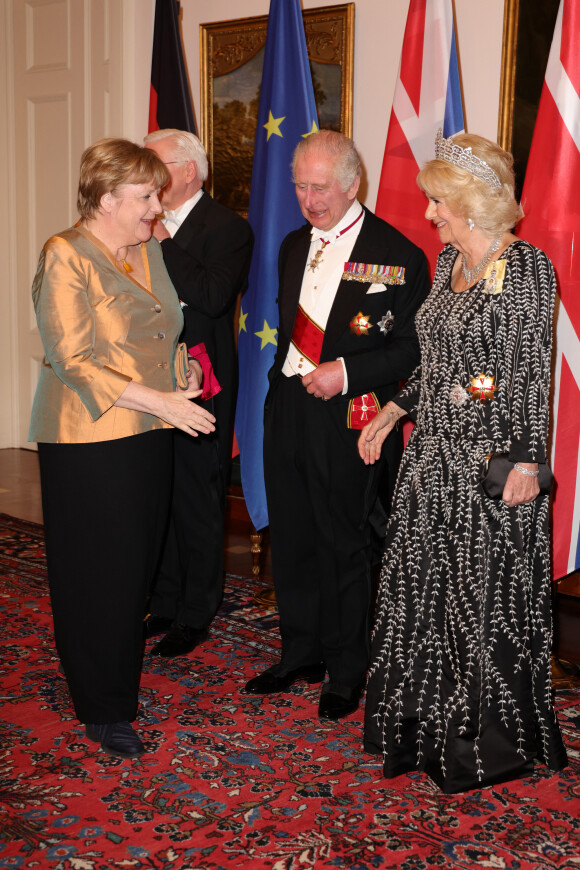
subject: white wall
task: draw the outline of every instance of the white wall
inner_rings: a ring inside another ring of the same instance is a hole
[[[27,446],[30,411],[43,355],[42,343],[36,325],[30,290],[40,251],[46,238],[77,220],[76,201],[79,159],[84,147],[102,136],[122,134],[126,117],[123,104],[124,30],[134,35],[136,17],[135,0],[41,0],[0,0],[0,116],[3,122],[0,132],[0,175],[3,200],[0,225],[0,447]],[[140,39],[150,66],[152,25]],[[128,3],[134,4],[133,14],[127,22],[123,17]],[[143,65],[141,52],[139,76]]]
[[[11,78],[10,73],[13,61],[13,47],[9,37],[12,30],[12,9],[6,0],[0,0],[0,117],[5,121],[0,128],[0,177],[3,188],[3,207],[0,211],[0,306],[2,313],[0,317],[0,405],[2,409],[0,416],[0,446],[11,446],[17,443],[18,436],[17,391],[17,367],[15,363],[17,352],[15,337],[17,329],[17,315],[14,295],[11,291],[15,284],[15,262],[9,253],[15,249],[16,228],[13,216],[16,197],[13,168],[14,164],[14,145],[8,129],[13,117],[14,101],[10,86]]]
[[[409,0],[355,0],[355,21],[353,135],[361,154],[367,173],[368,191],[365,204],[374,207],[382,162],[393,95],[398,69]],[[457,39],[464,94],[466,123],[469,130],[495,140],[497,136],[504,0],[455,0]],[[200,127],[200,24],[267,14],[270,0],[181,0],[184,50],[189,73],[196,123]],[[136,104],[134,138],[139,139],[146,131],[147,123],[150,52],[143,51],[135,61],[142,66],[140,80],[148,85],[146,100]],[[142,34],[147,26],[152,28],[154,13],[154,0],[139,0],[140,29]],[[341,4],[336,0],[302,0],[303,9]],[[137,99],[143,100],[142,88]]]

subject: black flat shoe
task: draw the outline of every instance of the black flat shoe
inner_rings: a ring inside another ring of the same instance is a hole
[[[271,671],[267,670],[248,681],[243,690],[245,692],[251,694],[269,694],[283,691],[289,688],[297,681],[303,679],[309,684],[320,683],[324,678],[326,671],[324,663],[315,663],[317,664],[306,665],[293,670],[284,675],[275,675]]]
[[[157,616],[154,614],[149,614],[143,622],[143,630],[144,638],[147,639],[162,634],[164,634],[169,631],[173,623],[172,619],[165,617]]]
[[[355,691],[349,700],[333,692],[328,692],[321,695],[318,712],[319,717],[325,719],[337,720],[345,717],[357,710],[360,698],[360,691]]]
[[[99,742],[104,752],[115,757],[127,759],[136,759],[145,753],[145,747],[129,722],[125,721],[116,723],[100,724],[86,724],[85,728],[87,738],[94,742]]]
[[[170,658],[185,655],[189,653],[199,644],[208,638],[208,629],[197,629],[186,625],[174,624],[165,636],[151,649],[151,655],[166,657]]]

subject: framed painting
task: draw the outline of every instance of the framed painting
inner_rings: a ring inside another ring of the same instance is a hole
[[[258,107],[268,16],[247,18],[200,25],[202,110],[201,117],[201,138],[206,149],[212,172],[206,186],[216,199],[246,217],[248,212],[249,198]],[[354,41],[354,2],[341,5],[315,8],[303,13],[306,39],[311,68],[320,127],[337,130],[352,136],[353,61]]]
[[[505,0],[500,101],[498,131],[498,142],[504,148],[513,153],[516,176],[516,196],[520,196],[548,59],[560,0]]]

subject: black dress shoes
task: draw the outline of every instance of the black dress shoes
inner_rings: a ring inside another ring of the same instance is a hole
[[[135,759],[144,754],[145,748],[142,742],[128,721],[114,723],[102,724],[86,724],[85,729],[87,738],[94,742],[99,742],[104,752],[115,757],[127,759]]]
[[[328,692],[321,694],[318,712],[319,717],[325,719],[337,720],[345,717],[357,710],[360,698],[361,690],[355,689],[348,698],[333,692]]]
[[[190,626],[178,624],[173,624],[168,632],[151,650],[151,655],[166,657],[170,658],[185,655],[191,652],[194,648],[208,637],[208,633],[207,629],[197,629]]]
[[[143,626],[144,638],[147,639],[167,632],[171,627],[174,621],[170,618],[164,617],[153,614],[149,614],[144,621]]]
[[[253,678],[246,684],[243,691],[252,694],[269,694],[283,691],[289,688],[297,681],[302,679],[311,684],[322,682],[324,678],[326,670],[324,663],[315,663],[317,664],[306,665],[295,669],[283,675],[277,675],[267,670]]]

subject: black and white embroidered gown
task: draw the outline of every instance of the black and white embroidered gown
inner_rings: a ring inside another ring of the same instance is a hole
[[[553,268],[544,253],[522,240],[514,241],[478,283],[459,295],[451,291],[450,276],[458,251],[447,245],[439,257],[433,289],[415,318],[421,346],[421,364],[394,401],[417,420],[401,464],[386,537],[365,712],[365,750],[383,755],[385,776],[392,777],[411,770],[423,770],[448,794],[528,775],[533,769],[535,757],[555,771],[566,765],[566,755],[551,700],[551,608],[548,497],[540,496],[533,503],[512,508],[486,497],[479,483],[487,454],[509,452],[512,459],[531,462],[545,460],[551,351],[551,325],[555,288]]]

